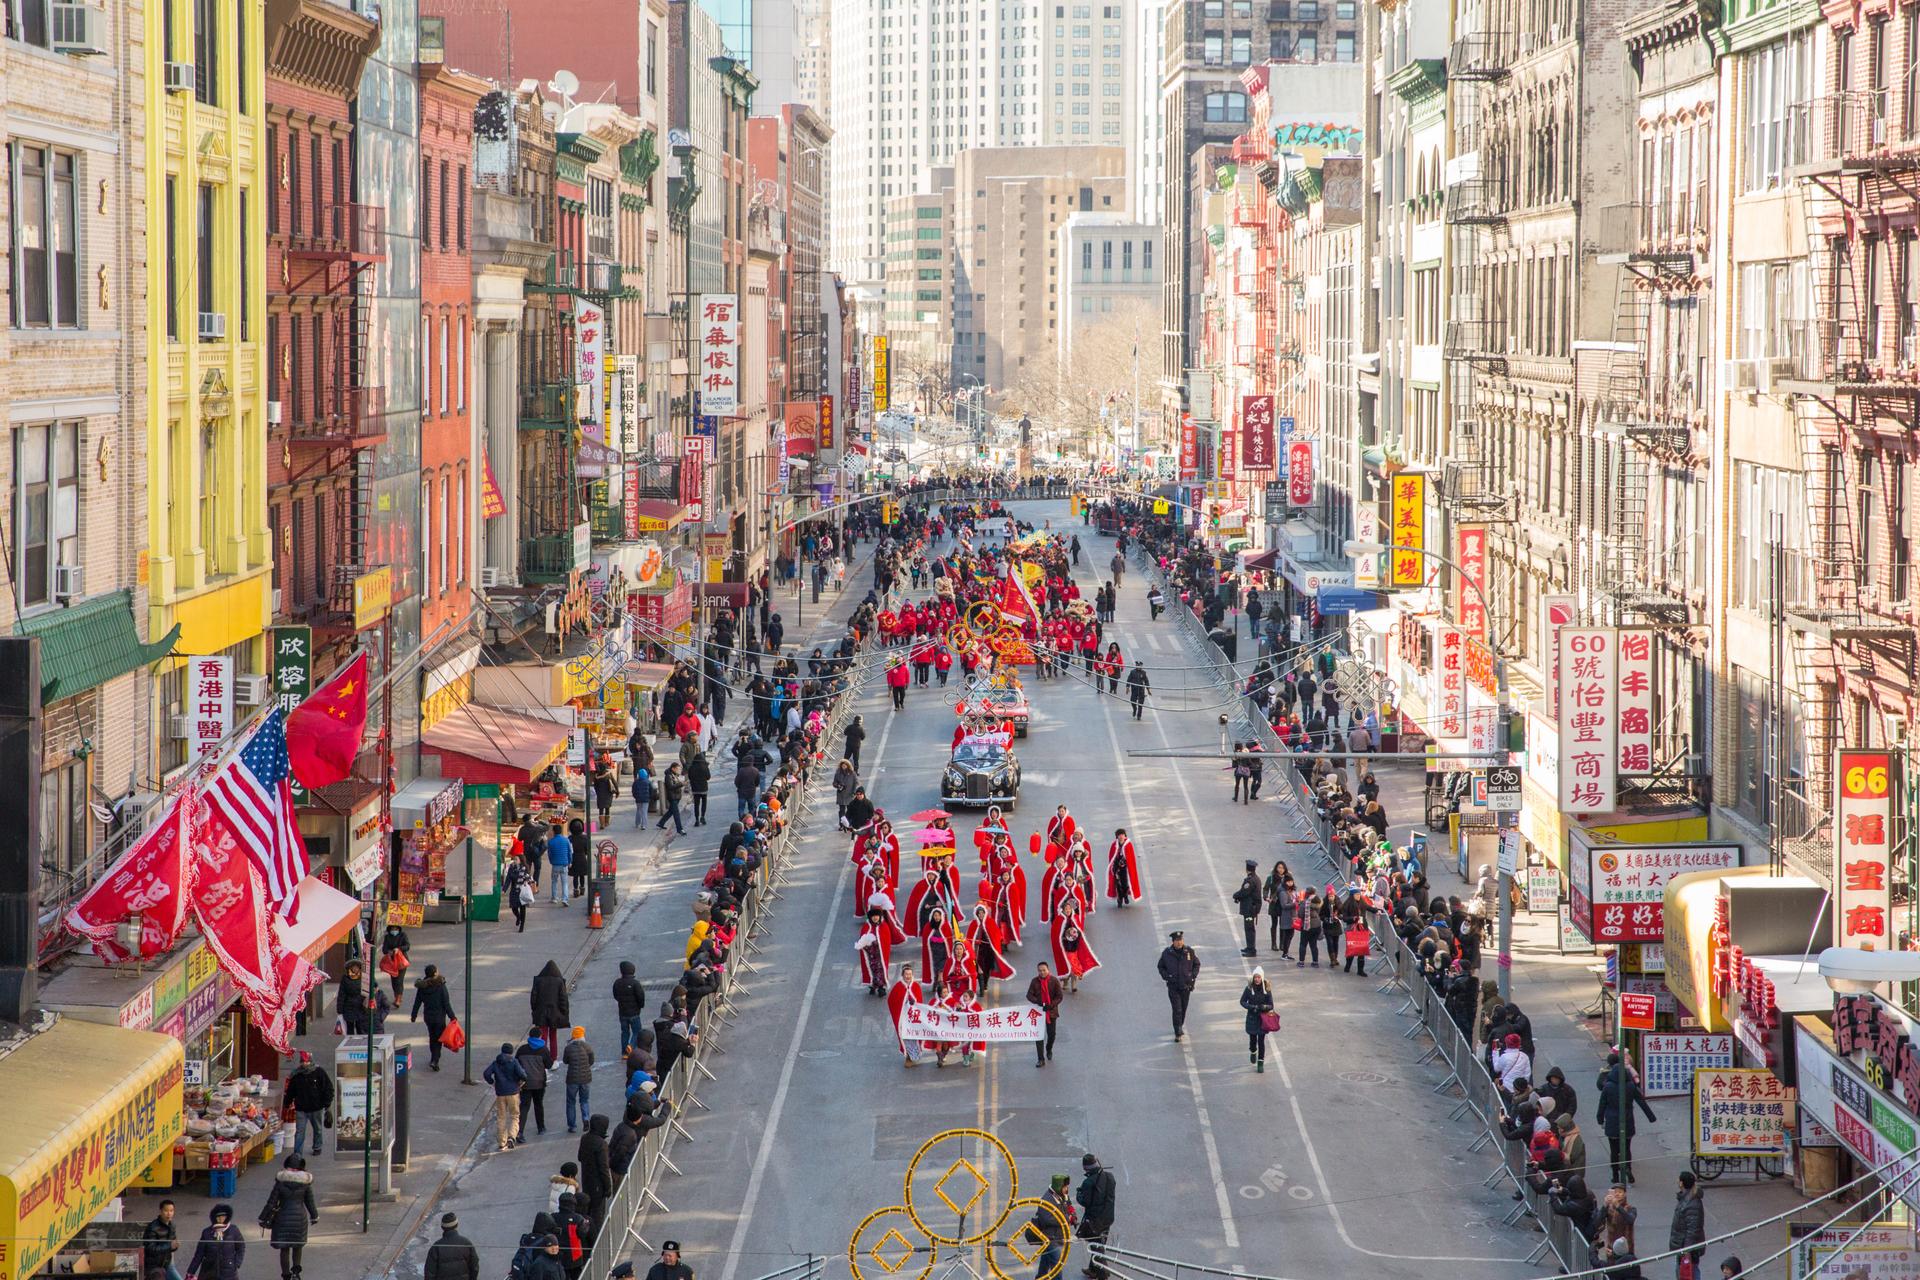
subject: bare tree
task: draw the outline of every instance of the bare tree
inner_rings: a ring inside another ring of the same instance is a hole
[[[1054,348],[1029,358],[1004,399],[1002,412],[1029,415],[1038,423],[1066,430],[1074,438],[1088,445],[1107,436],[1114,423],[1128,421],[1134,413],[1133,393],[1138,387],[1144,416],[1146,403],[1157,396],[1162,361],[1157,306],[1144,300],[1127,300],[1074,338],[1070,361],[1063,362]]]

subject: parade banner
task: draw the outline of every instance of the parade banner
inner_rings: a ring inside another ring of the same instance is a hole
[[[1045,1012],[1036,1006],[963,1012],[909,1001],[902,1006],[898,1027],[901,1038],[907,1040],[959,1040],[995,1043],[1034,1041],[1045,1038]]]
[[[1391,526],[1388,532],[1389,545],[1406,549],[1389,551],[1389,587],[1397,589],[1422,587],[1425,581],[1425,516],[1426,476],[1418,474],[1401,474],[1393,477],[1391,483]]]
[[[1833,825],[1837,874],[1835,888],[1834,945],[1884,950],[1892,943],[1891,836],[1895,811],[1893,752],[1843,749],[1836,753],[1835,773],[1837,792],[1836,820]]]
[[[506,512],[505,502],[496,480],[489,455],[482,455],[481,515],[483,519],[497,518]]]
[[[699,412],[706,415],[733,416],[739,412],[739,319],[737,294],[703,294],[698,296],[699,316],[699,366],[696,385],[699,396]]]
[[[1274,397],[1270,395],[1246,395],[1242,397],[1240,442],[1241,454],[1241,471],[1251,473],[1271,473],[1276,467],[1274,428]]]
[[[1487,618],[1484,603],[1484,593],[1486,588],[1487,530],[1486,525],[1464,524],[1456,527],[1455,559],[1460,572],[1456,579],[1455,617],[1459,619],[1461,630],[1477,642],[1487,639]]]
[[[1617,683],[1618,634],[1614,629],[1562,627],[1557,635],[1557,650],[1563,684],[1558,796],[1560,812],[1570,815],[1612,812],[1617,785],[1618,688]]]
[[[97,957],[108,964],[122,964],[163,954],[171,949],[187,922],[188,856],[189,839],[185,820],[189,809],[184,797],[176,797],[164,816],[105,871],[67,915],[65,925],[90,942]],[[137,954],[120,945],[117,925],[138,915],[141,925]]]

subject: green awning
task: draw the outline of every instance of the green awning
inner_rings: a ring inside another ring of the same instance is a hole
[[[93,598],[72,606],[34,615],[18,622],[16,634],[41,638],[42,700],[48,704],[79,694],[131,671],[170,655],[181,631],[177,623],[165,636],[151,643],[141,643],[132,610],[133,596],[128,589]]]

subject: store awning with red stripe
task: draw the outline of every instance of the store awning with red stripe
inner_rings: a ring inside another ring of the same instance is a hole
[[[563,753],[568,739],[568,727],[556,722],[470,702],[454,709],[421,737],[422,750],[439,755],[442,775],[462,778],[468,783],[495,783],[515,785],[530,783]]]

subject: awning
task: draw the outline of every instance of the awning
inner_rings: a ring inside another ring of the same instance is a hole
[[[726,582],[703,582],[694,584],[694,598],[716,600],[738,607],[745,607],[749,597],[749,584],[744,582]]]
[[[443,776],[435,778],[417,778],[395,793],[389,806],[398,826],[408,825],[408,819],[423,818],[429,826],[436,824],[457,810],[462,798],[462,779]]]
[[[1246,557],[1243,562],[1242,568],[1247,571],[1271,571],[1276,567],[1277,549],[1270,549]]]
[[[685,511],[681,505],[669,499],[641,499],[637,505],[637,527],[642,533],[667,531],[679,526],[684,519]]]
[[[443,773],[460,776],[467,783],[527,784],[563,754],[570,733],[567,727],[552,721],[530,717],[491,706],[469,703],[455,709],[421,737],[422,748],[439,756]]]
[[[34,1275],[143,1170],[170,1153],[182,1129],[183,1044],[169,1035],[66,1019],[31,1037],[0,1060],[0,1087],[8,1101],[10,1121],[0,1132],[0,1232],[12,1244],[0,1273],[9,1277]]]
[[[628,685],[649,690],[663,688],[675,670],[674,665],[669,663],[629,662],[623,672],[623,678]]]
[[[132,591],[123,589],[75,605],[27,617],[17,624],[16,634],[41,638],[42,701],[49,704],[78,694],[170,655],[182,629],[177,625],[151,644],[140,641],[132,609]]]
[[[361,908],[360,901],[309,875],[297,888],[297,924],[289,925],[282,919],[275,922],[275,930],[282,944],[311,962],[316,962],[329,947],[350,933],[359,917]]]

